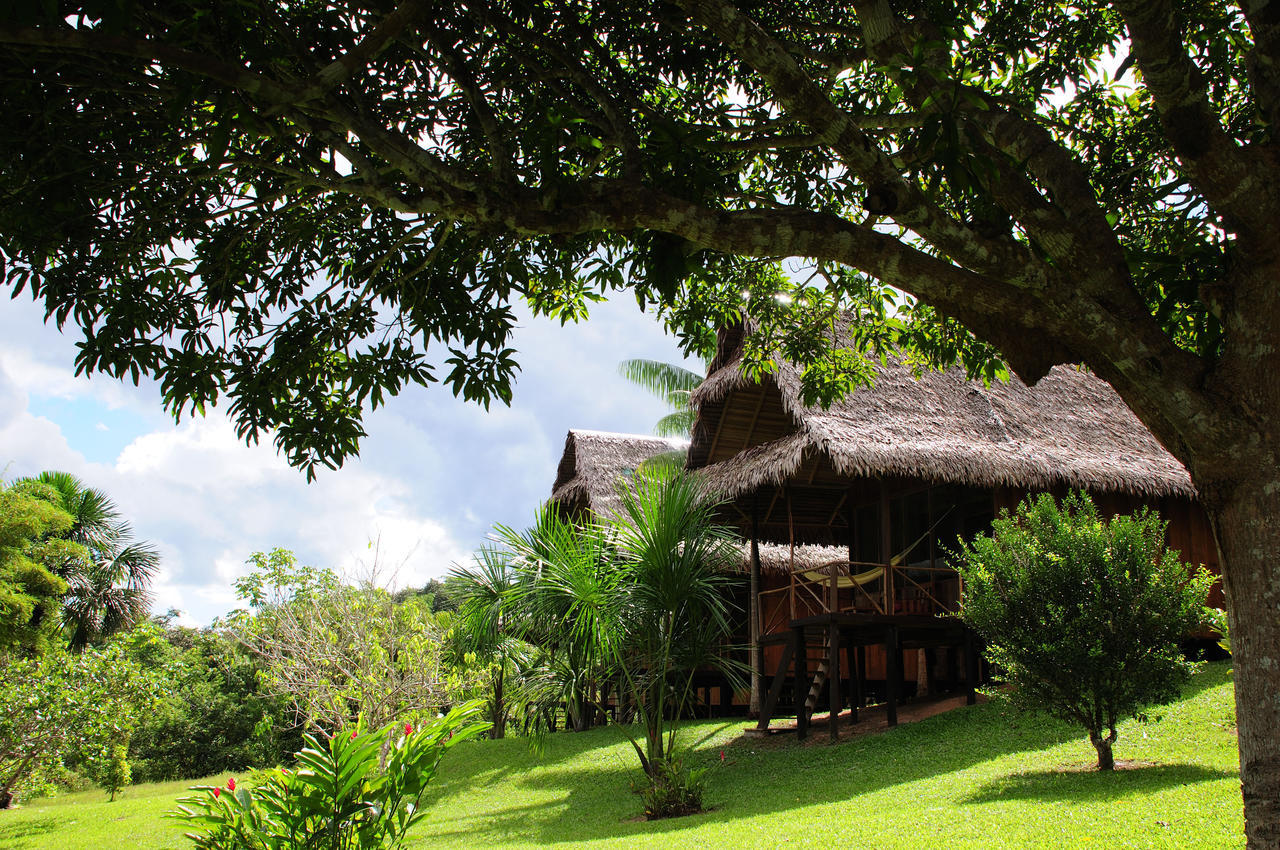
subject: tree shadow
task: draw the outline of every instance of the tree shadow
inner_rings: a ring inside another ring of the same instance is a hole
[[[763,741],[742,736],[725,742],[726,729],[747,726],[745,719],[688,724],[683,743],[692,749],[685,765],[711,768],[705,814],[652,822],[639,820],[643,802],[627,790],[643,777],[633,755],[605,754],[624,740],[616,726],[553,737],[541,758],[517,740],[500,749],[485,745],[481,761],[456,765],[438,790],[437,811],[450,813],[448,824],[434,819],[434,835],[466,836],[471,847],[502,846],[518,841],[551,844],[630,836],[655,843],[685,830],[853,799],[896,786],[954,774],[989,761],[1085,740],[1083,730],[1042,715],[1022,713],[1001,699],[940,714],[884,732],[825,744],[825,732],[818,730],[803,744],[788,735]],[[1188,763],[1122,770],[1106,777],[1093,771],[1028,773],[983,787],[966,802],[1006,799],[1095,799],[1105,795],[1153,792],[1173,785],[1211,781],[1236,775]],[[492,789],[493,798],[511,802],[474,813],[451,811],[449,798],[464,799],[478,787]],[[1229,681],[1228,664],[1211,664],[1187,685],[1183,700]],[[525,794],[542,801],[526,804]],[[1067,777],[1058,790],[1060,774]]]
[[[1088,802],[1127,794],[1156,792],[1165,788],[1239,777],[1237,772],[1189,764],[1150,764],[1107,772],[1085,769],[1049,770],[1017,774],[1001,777],[988,783],[960,802],[964,804],[987,803],[1014,800],[1031,800]]]
[[[432,830],[435,835],[467,835],[472,845],[501,845],[520,840],[549,844],[628,836],[660,840],[660,836],[706,825],[850,799],[895,785],[955,772],[989,760],[1024,751],[1036,751],[1082,737],[1076,729],[1046,718],[1027,717],[1000,703],[989,703],[952,711],[879,734],[828,745],[795,742],[762,744],[744,737],[712,747],[706,747],[727,725],[719,722],[709,731],[703,723],[687,730],[686,743],[704,745],[685,761],[691,767],[711,767],[712,776],[707,801],[711,809],[701,815],[658,821],[640,821],[641,799],[626,791],[642,777],[638,764],[620,768],[618,761],[561,767],[542,761],[543,770],[528,772],[539,764],[510,765],[500,770],[476,770],[450,780],[445,788],[449,794],[491,785],[500,796],[532,793],[555,802],[514,806],[458,819],[451,826]],[[615,744],[622,736],[614,729],[581,734],[595,739],[596,746]],[[761,774],[777,777],[778,793],[761,795]],[[564,747],[580,754],[595,748],[583,740],[581,745]],[[725,749],[728,763],[721,768],[719,753]],[[727,724],[746,726],[740,719]]]
[[[7,822],[7,815],[0,814],[0,847],[11,848],[17,848],[23,846],[20,842],[24,839],[36,839],[59,828],[59,820],[55,816],[48,815]]]

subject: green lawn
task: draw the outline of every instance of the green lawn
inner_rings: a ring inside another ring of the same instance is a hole
[[[1062,725],[1016,714],[995,702],[959,710],[882,734],[829,746],[819,738],[800,746],[789,736],[764,742],[740,737],[744,722],[701,722],[687,727],[701,763],[715,764],[709,787],[710,813],[653,824],[637,820],[640,801],[626,790],[637,772],[633,756],[615,729],[549,736],[542,756],[533,755],[519,738],[466,745],[452,752],[443,767],[428,820],[415,831],[413,846],[468,848],[558,845],[614,847],[798,846],[927,847],[1243,847],[1231,689],[1226,664],[1214,664],[1198,677],[1181,702],[1160,710],[1160,720],[1123,726],[1116,755],[1139,764],[1107,776],[1086,770],[1094,754],[1082,735]],[[158,817],[182,791],[183,783],[134,787],[112,805],[99,793],[76,794],[0,814],[0,848],[43,848],[182,847],[176,828]]]

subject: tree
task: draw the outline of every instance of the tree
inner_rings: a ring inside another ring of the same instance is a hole
[[[8,284],[42,299],[51,320],[80,328],[80,369],[133,377],[156,374],[171,411],[201,410],[224,396],[243,438],[269,432],[298,466],[337,465],[359,447],[361,410],[408,384],[441,380],[470,400],[509,399],[514,368],[511,299],[523,296],[540,312],[576,320],[601,290],[631,286],[641,303],[663,302],[691,348],[707,348],[710,328],[749,309],[764,315],[745,368],[765,368],[775,353],[807,364],[806,393],[828,399],[868,376],[864,352],[902,344],[926,367],[961,359],[974,374],[996,375],[1001,359],[1030,382],[1056,363],[1082,361],[1107,381],[1190,472],[1218,540],[1234,641],[1244,805],[1251,846],[1280,845],[1280,622],[1272,615],[1280,581],[1280,392],[1280,293],[1274,224],[1280,217],[1280,162],[1272,133],[1280,113],[1280,20],[1272,3],[1115,0],[1065,8],[1048,0],[860,0],[854,3],[708,0],[429,3],[227,4],[145,1],[16,5],[0,24],[3,96],[11,117],[0,132],[0,242]],[[853,351],[822,346],[838,307],[853,307],[863,320]],[[815,282],[778,280],[767,261],[807,258]]]
[[[729,632],[728,567],[741,557],[732,532],[714,521],[716,503],[696,479],[668,466],[639,472],[618,488],[622,504],[614,517],[588,517],[577,523],[562,518],[554,505],[544,506],[534,527],[520,534],[500,528],[498,537],[506,551],[505,562],[516,567],[516,578],[506,595],[527,636],[552,650],[552,665],[572,672],[550,696],[566,703],[576,729],[586,726],[587,705],[608,680],[619,680],[616,706],[632,708],[643,731],[637,738],[623,722],[646,776],[646,814],[658,817],[700,810],[699,781],[683,768],[676,744],[680,718],[686,714],[693,700],[692,674],[707,667],[736,672],[719,650]]]
[[[63,650],[52,650],[37,658],[22,659],[9,656],[0,658],[0,808],[7,808],[30,779],[71,756],[94,773],[116,755],[117,746],[126,745],[140,715],[150,708],[160,689],[154,675],[132,663],[118,644],[101,651],[91,648],[74,656]]]
[[[0,486],[0,651],[42,651],[59,629],[59,611],[68,584],[57,574],[68,562],[84,560],[87,556],[84,548],[57,537],[71,527],[72,519],[59,505],[56,493],[46,488],[27,486]]]
[[[1013,515],[1005,511],[993,523],[992,533],[962,544],[957,565],[965,586],[961,617],[987,641],[987,656],[1013,686],[1015,701],[1084,727],[1097,752],[1099,770],[1112,770],[1118,721],[1175,698],[1194,667],[1182,657],[1179,642],[1204,621],[1204,603],[1214,578],[1204,569],[1192,570],[1164,545],[1166,523],[1145,508],[1136,515],[1103,519],[1088,495],[1073,492],[1060,505],[1047,493],[1023,501]]]
[[[473,557],[472,565],[468,568],[456,567],[447,580],[454,587],[459,604],[459,630],[464,648],[490,664],[493,670],[493,683],[490,701],[490,736],[495,739],[504,737],[511,708],[507,692],[508,674],[529,656],[528,645],[519,637],[523,624],[519,622],[515,596],[518,578],[517,573],[503,553],[492,547],[482,547]]]
[[[654,429],[654,433],[660,436],[682,436],[687,437],[691,434],[697,414],[690,401],[691,394],[702,382],[703,376],[677,365],[644,359],[631,359],[620,362],[619,371],[623,377],[666,401],[673,411],[659,420]]]
[[[304,723],[329,735],[361,716],[371,726],[380,727],[397,718],[432,715],[451,701],[444,661],[446,628],[433,616],[424,600],[414,597],[398,605],[373,575],[356,586],[343,584],[331,570],[299,565],[291,552],[277,548],[268,553],[255,553],[248,559],[254,570],[235,582],[237,596],[250,607],[232,612],[223,625],[262,663],[269,688],[291,702]]]
[[[133,542],[131,525],[121,518],[119,508],[103,491],[86,487],[80,479],[66,472],[46,471],[34,478],[21,480],[19,484],[43,485],[55,491],[62,508],[71,516],[72,523],[60,536],[86,550],[89,558],[68,559],[58,572],[68,585],[63,601],[62,619],[69,643],[76,651],[127,629],[149,617],[151,600],[149,585],[159,565],[159,554],[150,544]]]

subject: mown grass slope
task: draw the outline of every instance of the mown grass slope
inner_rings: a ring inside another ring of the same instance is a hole
[[[970,847],[1243,847],[1233,703],[1227,664],[1208,665],[1178,702],[1158,710],[1148,723],[1125,723],[1116,750],[1117,759],[1132,763],[1110,775],[1090,770],[1095,755],[1081,733],[1058,723],[1017,713],[997,701],[962,709],[876,735],[828,745],[822,736],[800,745],[790,735],[765,741],[741,737],[745,722],[698,722],[685,728],[693,763],[711,766],[708,800],[712,810],[696,817],[650,823],[639,820],[640,802],[627,788],[638,773],[632,751],[615,728],[548,736],[542,754],[534,754],[521,738],[469,744],[454,750],[443,765],[427,821],[415,830],[411,846],[457,848],[569,846],[622,847],[860,846],[881,848]],[[179,829],[159,817],[182,792],[182,782],[132,788],[114,804],[96,791],[40,802],[0,815],[0,847],[27,850],[41,848],[183,847]]]

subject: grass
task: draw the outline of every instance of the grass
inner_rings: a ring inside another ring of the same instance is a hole
[[[830,745],[816,739],[801,745],[788,735],[764,741],[740,737],[744,722],[706,721],[688,725],[685,740],[695,746],[692,762],[713,766],[705,815],[651,823],[638,820],[640,802],[627,788],[638,772],[628,746],[615,729],[548,736],[544,754],[535,756],[520,738],[470,744],[453,751],[443,764],[428,818],[413,832],[411,846],[457,848],[564,846],[610,847],[865,846],[880,848],[955,847],[1243,847],[1232,688],[1225,664],[1213,664],[1199,674],[1180,702],[1159,710],[1149,723],[1125,723],[1115,755],[1135,764],[1109,775],[1089,770],[1095,755],[1082,734],[1055,722],[1019,714],[996,702],[958,710],[875,736]],[[72,795],[0,813],[0,847],[24,850],[47,848],[182,847],[177,826],[159,818],[189,782],[134,787],[113,805],[100,792]]]

